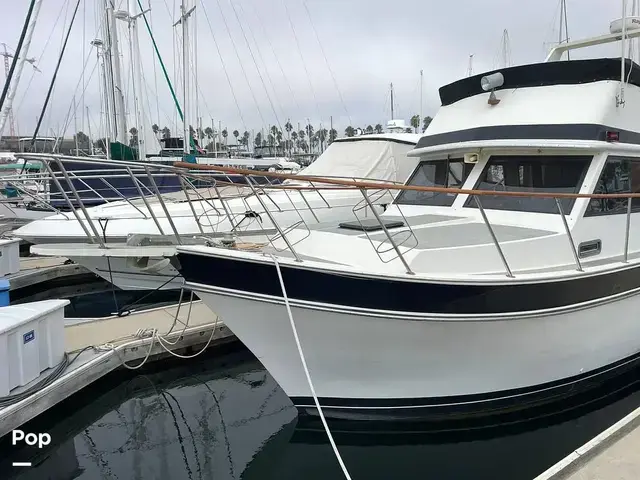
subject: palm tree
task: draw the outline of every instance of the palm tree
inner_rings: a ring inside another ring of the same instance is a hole
[[[274,146],[275,140],[275,138],[273,134],[271,133],[269,133],[267,139],[268,137],[268,145],[270,146]]]
[[[298,133],[299,141],[299,147],[305,150],[307,150],[302,147],[305,143],[305,131],[301,129]]]
[[[260,147],[262,144],[262,136],[261,132],[258,132],[255,136],[254,140],[254,144],[256,147]]]
[[[352,126],[348,126],[345,130],[345,136],[349,137],[353,137],[354,136],[356,132],[354,128]]]
[[[369,125],[368,125],[365,130],[366,134],[373,134],[374,130],[373,126]]]
[[[204,130],[204,134],[208,140],[211,140],[213,138],[214,134],[214,132],[212,128],[210,127],[206,127]]]
[[[138,142],[138,131],[136,127],[132,127],[129,131],[129,132],[131,134],[131,138],[128,146],[132,147],[137,146]]]
[[[241,140],[242,144],[244,145],[247,150],[248,150],[248,146],[249,142],[250,134],[248,131],[244,131]]]
[[[297,143],[298,137],[298,133],[295,131],[294,130],[291,134],[292,146],[298,147]]]
[[[306,127],[306,130],[307,136],[309,139],[310,142],[312,137],[314,133],[314,129],[312,125],[308,124]]]
[[[166,125],[162,130],[162,138],[166,139],[171,137],[171,133],[169,128]]]
[[[338,133],[336,129],[331,129],[329,132],[329,139],[328,143],[330,144],[334,141],[335,141],[338,135]]]
[[[287,133],[287,140],[291,140],[291,133],[293,129],[293,127],[291,123],[290,124],[290,119],[288,119],[284,127]],[[291,153],[291,144],[292,143],[288,142],[289,152],[290,155]]]
[[[319,129],[316,135],[320,143],[320,152],[324,151],[324,143],[327,138],[328,131],[324,128],[320,128],[322,129]]]
[[[152,130],[157,139],[158,136],[158,132],[159,134],[160,129],[158,125],[154,123],[152,126]]]
[[[75,134],[74,139],[78,146],[80,147],[89,146],[90,144],[90,139],[84,132],[80,131]]]
[[[225,129],[221,130],[223,131],[221,132],[224,139],[225,147],[227,144],[228,131],[226,127]]]
[[[376,124],[374,128],[376,134],[382,134],[383,132],[383,126],[380,124]]]
[[[430,116],[426,116],[423,120],[423,127],[422,132],[426,131],[426,130],[432,121],[432,117]]]
[[[238,138],[240,134],[238,130],[234,130],[232,133],[235,138],[236,142],[237,145],[238,143]]]
[[[421,121],[420,116],[416,114],[417,115],[412,116],[410,120],[410,122],[411,126],[415,129],[415,133],[418,133],[418,130],[420,126]]]

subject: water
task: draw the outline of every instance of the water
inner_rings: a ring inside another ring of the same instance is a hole
[[[50,432],[53,444],[43,450],[12,447],[8,436],[0,440],[0,478],[69,480],[120,479],[239,479],[318,480],[343,478],[324,434],[315,421],[299,419],[296,410],[274,380],[251,354],[237,344],[217,349],[190,361],[172,359],[151,364],[141,372],[114,372],[23,427],[26,432]],[[424,431],[426,427],[413,424],[400,429],[395,425],[332,423],[341,453],[353,479],[530,479],[640,405],[639,371],[634,371],[607,386],[607,391],[579,401],[586,406],[578,407],[572,403],[539,413],[542,417],[505,426],[446,432]],[[35,467],[18,470],[10,466],[11,461],[33,461]]]

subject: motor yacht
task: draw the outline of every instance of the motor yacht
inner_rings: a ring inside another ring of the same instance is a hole
[[[450,419],[510,412],[559,399],[595,385],[599,379],[636,364],[640,356],[640,325],[635,316],[640,304],[640,199],[632,196],[640,191],[640,123],[634,109],[640,106],[640,66],[625,58],[562,60],[564,52],[621,41],[621,34],[616,33],[555,46],[544,63],[514,66],[464,78],[439,88],[441,107],[410,156],[419,161],[404,187],[387,187],[398,192],[391,206],[371,219],[356,218],[295,228],[258,251],[235,246],[178,245],[177,266],[186,282],[260,360],[301,411],[317,414],[316,398],[326,416],[354,419]],[[640,30],[630,28],[622,41],[640,36]]]

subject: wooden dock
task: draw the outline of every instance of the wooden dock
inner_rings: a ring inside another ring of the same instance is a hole
[[[98,319],[73,320],[65,325],[65,348],[72,360],[77,355],[73,352],[81,352],[57,380],[27,398],[0,410],[0,438],[115,369],[122,368],[125,361],[130,367],[135,367],[146,358],[148,363],[172,355],[166,351],[171,350],[174,354],[190,356],[201,350],[209,343],[209,348],[236,340],[236,336],[200,301],[194,301],[189,315],[189,304],[184,302],[177,316],[177,306],[152,309],[122,317],[116,316]],[[160,342],[140,333],[155,328],[169,344]],[[30,386],[26,385],[10,393],[17,394]],[[33,384],[47,375],[47,370]]]
[[[640,478],[640,407],[582,446],[534,479],[536,480],[636,480]]]

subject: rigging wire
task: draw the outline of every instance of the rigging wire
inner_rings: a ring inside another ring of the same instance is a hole
[[[2,93],[0,95],[0,112],[2,111],[4,104],[15,69],[19,61],[19,57],[29,25],[32,14],[35,4],[35,0],[31,0],[20,37],[16,48],[16,52],[13,58]]]
[[[241,121],[245,130],[247,130],[247,125],[242,114],[242,110],[240,106],[228,71],[220,48],[215,36],[212,26],[203,1],[201,0],[200,1],[205,17],[206,21],[210,29],[213,41],[222,65],[223,70],[230,88],[232,96],[240,117]]]
[[[349,120],[349,123],[351,123],[351,117],[343,97],[339,86],[334,73],[327,58],[326,54],[319,36],[314,24],[310,13],[307,4],[306,0],[303,3],[303,4],[318,43],[325,62],[332,78],[335,87],[338,93],[340,100]]]
[[[310,74],[309,72],[301,50],[299,40],[293,23],[291,18],[290,13],[285,0],[281,0],[284,7],[291,30],[292,30],[298,53],[299,55],[309,83],[309,85],[320,120],[322,120],[319,105],[315,91],[312,84]]]
[[[35,145],[36,138],[46,111],[47,113],[47,108],[55,83],[57,76],[66,48],[67,43],[72,29],[81,0],[77,0],[74,10],[64,41],[57,63],[46,97],[31,140],[31,148]]]
[[[259,24],[262,31],[263,35],[267,42],[272,52],[278,67],[287,85],[289,92],[294,103],[299,112],[301,108],[296,96],[291,85],[277,54],[269,37],[266,29],[254,5],[252,3],[252,10]],[[242,5],[240,4],[240,5],[242,9]]]
[[[254,64],[260,80],[263,87],[269,103],[272,110],[277,124],[281,131],[284,129],[280,121],[276,110],[264,80],[250,44],[237,11],[233,2],[233,0],[228,0],[231,6],[241,31],[249,52]]]
[[[280,106],[282,116],[286,118],[287,116],[282,107],[283,103],[279,100],[275,86],[266,63],[260,49],[259,43],[257,42],[254,34],[253,33],[253,29],[249,28],[248,30],[254,45],[255,45],[257,52],[259,58],[262,63],[263,68],[266,74],[268,82],[273,92],[276,104]],[[237,4],[240,9],[243,19],[246,15],[241,3]]]
[[[216,0],[225,28],[228,34],[241,69],[246,82],[247,82],[248,87],[255,104],[257,110],[263,125],[268,125],[263,115],[256,97],[252,87],[249,81],[248,76],[245,69],[241,59],[235,42],[232,35],[221,5],[220,0]]]
[[[39,66],[49,44],[50,43],[63,11],[63,9],[61,8],[56,19],[52,28],[48,36],[42,51],[36,62]],[[19,100],[15,109],[17,111],[20,107],[27,93],[35,75],[36,71],[32,69],[32,72],[26,88]],[[70,0],[65,0],[65,5],[67,5]]]
[[[77,105],[73,108],[73,103],[71,103],[63,124],[63,128],[61,132],[59,132],[61,136],[64,136],[71,122],[71,114],[73,109],[73,112],[74,116],[77,116]],[[89,76],[88,82],[90,82],[94,74],[99,63],[97,59],[95,64]],[[76,97],[75,96],[78,91],[80,84],[84,79],[80,78],[73,92],[72,96]],[[83,65],[83,69],[86,69],[89,60],[91,56],[90,52]],[[84,95],[84,94],[88,86],[85,82],[81,94]]]

